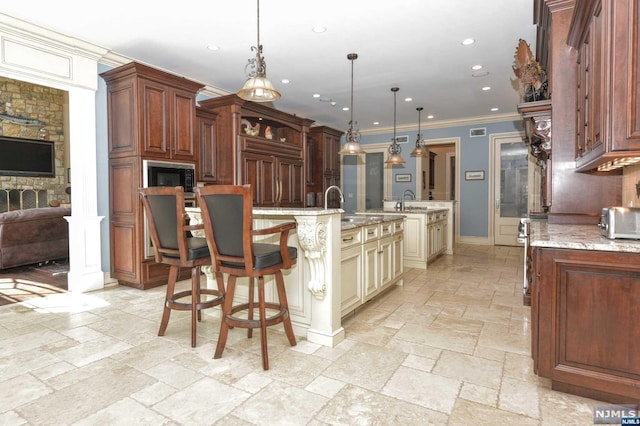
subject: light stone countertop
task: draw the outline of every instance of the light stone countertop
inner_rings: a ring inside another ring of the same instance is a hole
[[[438,207],[408,207],[402,211],[398,211],[394,209],[367,209],[365,214],[393,214],[393,213],[401,215],[410,214],[426,214],[440,212],[448,211],[450,209]]]
[[[406,217],[402,214],[377,214],[368,212],[366,213],[357,213],[354,214],[343,215],[343,219],[341,222],[341,229],[342,231],[346,230],[374,224],[393,221],[403,219]],[[349,221],[348,218],[355,218],[355,221]]]
[[[532,247],[557,248],[602,251],[607,251],[640,253],[640,240],[622,239],[609,239],[601,235],[601,232],[597,225],[579,225],[557,224],[549,224],[543,220],[531,220],[531,234],[530,238]]]

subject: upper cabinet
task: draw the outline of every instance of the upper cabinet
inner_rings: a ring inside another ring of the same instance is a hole
[[[216,140],[216,118],[217,114],[198,107],[196,110],[196,138],[198,146],[198,161],[197,172],[198,174],[197,181],[205,183],[217,183],[217,160],[218,156]]]
[[[195,126],[195,95],[203,86],[199,84],[138,63],[133,62],[101,74],[107,84],[107,100],[110,113],[109,122],[109,152],[111,157],[125,157],[135,155],[151,158],[169,160],[196,161],[197,155],[194,132]]]
[[[200,101],[200,109],[215,113],[215,141],[217,156],[215,160],[215,184],[243,184],[248,183],[254,185],[254,203],[258,206],[288,206],[303,207],[306,176],[305,163],[307,152],[307,137],[313,120],[306,119],[274,109],[268,105],[241,100],[236,94]]]
[[[593,170],[608,171],[637,160],[640,155],[640,54],[640,0],[586,0],[576,3],[567,43],[577,49],[578,73],[577,85],[576,150],[576,167],[579,172]]]
[[[340,148],[341,137],[344,132],[325,126],[316,126],[311,128],[309,136],[309,143],[310,147],[307,159],[308,175],[307,183],[308,189],[316,192],[320,191],[325,192],[327,188],[333,185],[340,185],[340,156],[339,152]],[[328,195],[327,206],[330,208],[341,208],[338,191],[331,191]]]

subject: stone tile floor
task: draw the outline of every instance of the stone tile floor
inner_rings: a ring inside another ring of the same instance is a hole
[[[189,313],[174,311],[165,337],[157,337],[164,287],[143,291],[117,285],[87,294],[64,294],[0,307],[0,425],[252,425],[459,425],[463,424],[574,425],[593,424],[593,408],[597,401],[552,391],[548,380],[533,375],[530,354],[530,308],[522,306],[522,248],[496,247],[460,245],[455,254],[438,258],[427,270],[407,269],[403,288],[398,286],[343,319],[347,339],[332,349],[298,338],[298,345],[291,348],[281,330],[269,330],[270,371],[262,371],[258,335],[249,341],[244,330],[232,330],[222,359],[212,360],[219,324],[219,310],[209,310],[198,327],[198,346],[191,349]]]

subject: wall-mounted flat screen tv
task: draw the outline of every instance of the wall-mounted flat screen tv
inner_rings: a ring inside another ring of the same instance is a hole
[[[3,136],[0,136],[0,175],[13,176],[50,177],[55,177],[55,151],[54,142],[35,139],[16,138]]]

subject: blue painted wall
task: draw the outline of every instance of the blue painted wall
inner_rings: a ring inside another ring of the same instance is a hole
[[[496,123],[479,124],[443,128],[427,129],[422,130],[424,140],[460,137],[460,167],[457,178],[460,183],[460,192],[458,199],[460,210],[460,235],[471,237],[488,237],[489,194],[490,190],[488,181],[490,158],[489,142],[491,134],[518,131],[522,130],[519,121],[507,121]],[[403,165],[393,165],[392,194],[394,200],[400,199],[404,190],[409,189],[414,190],[415,182],[416,158],[408,156],[415,146],[416,132],[396,132],[397,136],[408,134],[410,143],[401,144],[403,157],[407,163]],[[349,155],[345,159],[343,183],[345,194],[354,193],[354,198],[348,198],[344,206],[346,212],[353,212],[356,208],[356,199],[357,189],[355,176],[356,170],[352,163],[347,163]],[[364,135],[361,140],[362,145],[378,143],[390,143],[393,135],[389,134]],[[485,180],[464,181],[464,171],[485,171]],[[486,128],[486,136],[470,138],[469,133],[471,128]],[[395,182],[395,174],[411,174],[412,182],[406,183]]]

